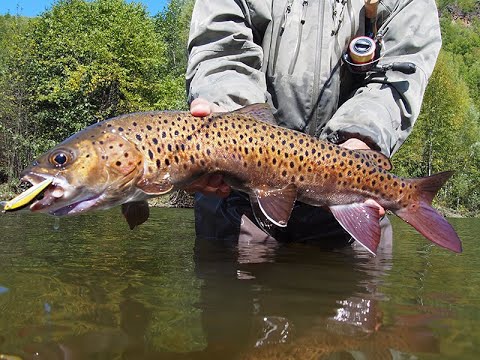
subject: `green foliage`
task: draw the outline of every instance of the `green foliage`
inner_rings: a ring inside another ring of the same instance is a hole
[[[28,47],[28,43],[25,38],[25,34],[29,26],[29,21],[25,18],[7,15],[0,18],[0,151],[2,155],[0,159],[0,182],[6,181],[10,182],[17,178],[20,170],[25,165],[25,159],[31,158],[38,148],[34,137],[37,130],[36,124],[30,121],[30,106],[32,99],[28,84],[28,79],[25,75],[24,69],[28,63],[28,59],[24,54],[24,49]]]
[[[48,139],[56,142],[94,122],[123,113],[153,108],[157,98],[158,88],[162,85],[161,70],[165,61],[163,57],[164,46],[143,6],[133,3],[128,4],[121,0],[99,0],[91,2],[80,0],[60,1],[49,11],[43,14],[35,23],[32,30],[28,35],[31,45],[32,58],[29,70],[30,78],[37,80],[33,84],[35,118],[41,126],[41,131]]]
[[[194,0],[171,0],[165,12],[155,15],[155,26],[159,35],[166,45],[167,49],[165,53],[167,71],[165,71],[164,81],[172,85],[164,87],[157,103],[156,107],[161,109],[168,108],[168,105],[173,105],[171,108],[186,110],[187,106],[186,102],[185,75],[188,57],[187,50],[187,45],[189,30],[189,25],[193,8]],[[173,104],[170,99],[177,99]]]
[[[455,170],[454,178],[440,195],[440,201],[446,206],[460,210],[470,209],[472,211],[480,211],[480,206],[478,189],[480,185],[479,168],[480,162],[479,143],[480,135],[479,116],[469,95],[469,89],[459,72],[459,64],[450,53],[442,51],[439,58],[425,95],[421,114],[411,135],[394,159],[396,171],[405,176],[424,176],[446,170]]]

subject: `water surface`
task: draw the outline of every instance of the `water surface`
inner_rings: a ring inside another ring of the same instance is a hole
[[[457,255],[434,246],[403,222],[393,219],[393,249],[387,245],[375,259],[360,250],[324,251],[310,244],[243,244],[239,246],[195,241],[192,210],[153,208],[149,222],[131,232],[117,209],[70,218],[62,218],[58,224],[51,217],[26,213],[0,215],[0,354],[16,355],[24,359],[375,359],[477,359],[480,346],[480,298],[479,243],[480,219],[450,219],[464,243],[464,254]]]

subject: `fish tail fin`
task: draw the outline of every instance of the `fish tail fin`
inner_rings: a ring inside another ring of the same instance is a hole
[[[408,206],[393,212],[416,229],[425,237],[437,245],[458,253],[462,252],[462,246],[461,241],[453,228],[442,215],[437,212],[431,205],[433,199],[438,191],[451,176],[454,172],[449,171],[414,180],[417,187],[418,195],[418,201],[412,202]]]

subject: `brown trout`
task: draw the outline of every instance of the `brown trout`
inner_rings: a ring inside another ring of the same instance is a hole
[[[13,210],[28,201],[31,211],[44,212],[57,216],[76,214],[93,209],[104,209],[122,204],[122,210],[131,228],[143,223],[149,216],[147,199],[178,189],[184,188],[203,175],[220,172],[231,187],[249,194],[255,216],[264,228],[287,225],[295,201],[329,208],[337,220],[349,234],[374,254],[380,240],[379,216],[377,207],[364,203],[368,199],[373,199],[411,225],[432,242],[455,252],[461,252],[461,241],[450,224],[431,206],[432,198],[453,173],[445,172],[428,177],[413,179],[400,178],[388,172],[392,168],[389,159],[380,153],[372,150],[353,151],[309,136],[305,134],[273,125],[273,116],[267,104],[255,104],[230,113],[217,113],[205,118],[193,117],[189,112],[149,112],[124,115],[95,124],[72,136],[43,155],[22,173],[23,179],[43,191],[43,198],[34,198],[35,193],[7,203],[4,210]]]

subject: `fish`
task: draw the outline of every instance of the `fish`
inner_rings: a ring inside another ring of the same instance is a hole
[[[452,226],[431,204],[435,195],[453,173],[448,171],[421,178],[403,178],[390,173],[392,165],[388,157],[374,150],[350,150],[297,131],[277,126],[268,104],[253,104],[232,112],[214,113],[206,117],[194,117],[189,112],[175,111],[155,111],[126,114],[94,124],[73,135],[41,156],[21,173],[22,180],[36,186],[38,191],[19,198],[18,205],[25,206],[28,199],[30,211],[47,213],[56,216],[73,215],[96,209],[105,209],[120,205],[131,230],[149,218],[148,199],[165,194],[177,189],[184,189],[206,174],[222,174],[226,183],[234,189],[248,194],[258,223],[267,231],[273,227],[286,227],[296,201],[328,208],[339,223],[350,235],[374,255],[380,242],[379,209],[365,200],[372,199],[401,218],[433,243],[457,253],[462,251],[461,241]],[[17,204],[14,198],[9,202],[7,211],[15,211]],[[40,184],[47,184],[45,190]]]

